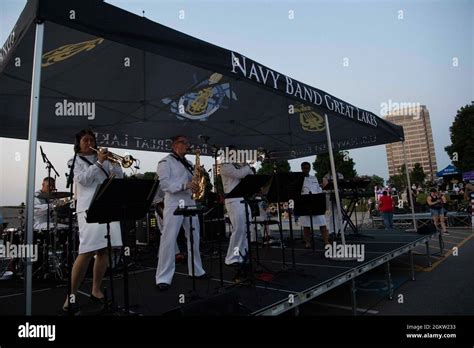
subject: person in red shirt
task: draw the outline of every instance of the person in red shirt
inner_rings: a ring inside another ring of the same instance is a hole
[[[379,202],[379,209],[382,214],[383,219],[385,228],[386,230],[395,228],[394,227],[393,223],[393,219],[394,203],[392,197],[388,195],[387,191],[383,191],[383,195],[380,197]]]

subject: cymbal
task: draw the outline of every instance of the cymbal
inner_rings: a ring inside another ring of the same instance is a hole
[[[73,195],[69,192],[50,192],[48,193],[41,193],[37,195],[37,198],[44,199],[57,199],[70,197]]]

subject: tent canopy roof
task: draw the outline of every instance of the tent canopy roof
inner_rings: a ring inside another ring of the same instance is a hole
[[[456,167],[451,164],[450,164],[442,170],[437,173],[437,176],[440,177],[451,175],[460,175],[461,173]]]
[[[91,0],[30,0],[27,4],[0,53],[0,136],[23,139],[28,137],[29,111],[34,45],[35,23],[39,21],[45,24],[42,64],[38,140],[73,144],[75,132],[90,126],[97,134],[98,145],[152,151],[170,151],[169,137],[176,134],[186,134],[206,154],[210,147],[199,140],[199,135],[209,136],[209,144],[224,146],[230,144],[246,149],[266,148],[280,158],[296,158],[327,152],[324,114],[328,116],[334,148],[340,150],[364,147],[404,140],[402,127],[395,125],[323,91],[300,82],[254,61],[236,52],[216,46],[130,13],[101,1]]]

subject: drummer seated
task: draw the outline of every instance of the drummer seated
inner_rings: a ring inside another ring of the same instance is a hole
[[[43,230],[48,228],[47,224],[48,206],[48,200],[37,197],[40,195],[46,193],[50,193],[56,191],[55,183],[55,179],[50,177],[45,177],[42,182],[42,189],[35,192],[35,199],[34,203],[35,207],[34,212],[34,230]],[[53,227],[53,221],[50,217],[50,228]],[[54,206],[50,203],[49,204],[50,213]],[[60,227],[68,227],[65,225],[57,225]]]

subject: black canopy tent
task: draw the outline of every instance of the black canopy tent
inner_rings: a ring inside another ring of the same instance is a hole
[[[231,143],[243,148],[255,149],[261,147],[276,153],[278,157],[294,158],[327,152],[324,118],[326,112],[332,124],[334,149],[339,150],[370,146],[403,140],[403,129],[379,118],[374,114],[356,107],[320,90],[301,83],[232,51],[221,48],[173,30],[100,1],[29,1],[0,55],[0,112],[1,118],[0,137],[28,139],[28,120],[35,30],[35,20],[39,19],[45,22],[41,77],[38,140],[50,142],[71,143],[77,130],[90,126],[97,132],[99,145],[140,150],[169,151],[169,143],[165,140],[175,133],[187,134],[195,143],[199,134],[209,136],[211,142],[222,145]]]
[[[0,53],[0,137],[30,139],[27,203],[27,243],[32,243],[34,175],[37,141],[72,143],[74,134],[82,128],[91,127],[97,132],[98,145],[149,151],[170,151],[169,137],[174,134],[185,134],[200,147],[204,155],[209,153],[206,144],[198,144],[198,134],[206,135],[213,144],[225,145],[231,143],[243,149],[264,148],[280,158],[298,158],[328,151],[328,138],[332,138],[332,149],[337,150],[365,147],[404,140],[403,129],[323,91],[297,81],[237,53],[205,42],[127,12],[104,2],[92,0],[29,0]],[[31,266],[27,270],[27,314],[31,314]]]

